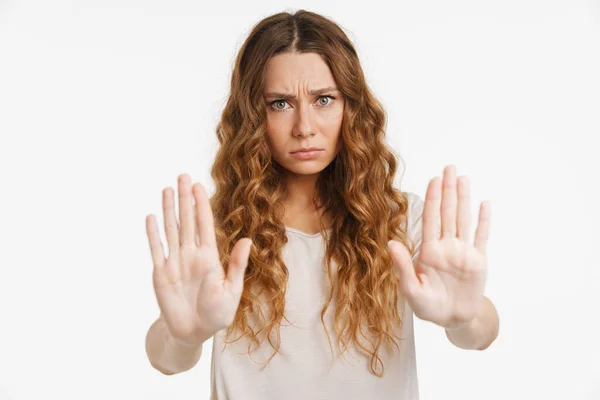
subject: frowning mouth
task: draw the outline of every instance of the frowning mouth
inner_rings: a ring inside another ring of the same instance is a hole
[[[299,151],[291,153],[292,156],[296,158],[304,160],[309,159],[315,158],[316,157],[323,153],[323,150],[319,149],[318,150],[306,151]]]
[[[322,149],[314,147],[308,147],[304,148],[300,148],[291,152],[292,153],[302,152],[306,152],[318,150],[322,150]]]

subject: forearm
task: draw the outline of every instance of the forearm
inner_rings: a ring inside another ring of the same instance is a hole
[[[465,349],[472,349],[483,350],[491,345],[498,335],[499,331],[499,316],[491,300],[484,296],[482,306],[479,313],[468,326],[452,331],[446,330],[446,335],[452,344],[460,348]]]
[[[170,333],[163,318],[159,317],[152,325],[149,329],[146,338],[146,350],[149,361],[154,368],[166,375],[171,375],[186,371],[194,367],[199,360],[202,352],[202,346],[192,347],[184,345],[174,339]]]

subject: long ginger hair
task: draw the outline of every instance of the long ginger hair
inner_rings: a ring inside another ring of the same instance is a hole
[[[271,56],[288,52],[312,52],[320,54],[331,70],[338,88],[346,98],[340,136],[343,145],[336,157],[319,175],[316,182],[315,207],[332,216],[332,230],[325,243],[325,257],[330,287],[329,297],[321,312],[321,320],[328,336],[324,315],[335,295],[335,330],[343,353],[351,342],[371,357],[370,369],[377,376],[383,376],[383,363],[377,354],[384,340],[397,346],[395,330],[403,325],[397,306],[402,299],[398,277],[394,272],[393,262],[386,243],[392,239],[403,242],[413,255],[414,244],[401,225],[407,217],[408,201],[406,194],[392,187],[397,167],[396,153],[384,142],[386,114],[381,104],[369,90],[355,48],[342,29],[335,23],[323,16],[306,10],[299,10],[293,14],[282,12],[266,17],[255,25],[239,51],[232,71],[230,93],[215,132],[220,143],[211,172],[216,190],[210,201],[215,220],[215,229],[221,263],[227,273],[230,254],[235,243],[246,236],[253,244],[245,274],[243,293],[234,321],[227,329],[227,337],[238,329],[241,333],[237,340],[247,335],[252,343],[261,344],[259,335],[262,331],[275,351],[269,360],[279,351],[280,324],[284,314],[288,270],[282,259],[282,248],[287,242],[285,227],[282,221],[283,203],[286,187],[283,168],[272,157],[266,140],[267,122],[267,105],[263,97],[264,69]],[[260,311],[257,326],[250,326],[249,316],[261,309],[263,305],[267,307],[267,317]],[[334,283],[331,268],[331,259],[335,260],[339,268]],[[365,347],[358,339],[359,334],[371,343],[371,348]],[[267,299],[266,304],[257,304],[259,292]],[[326,228],[321,219],[321,233],[326,235]],[[271,336],[274,329],[278,340],[274,343]],[[371,334],[365,335],[364,328]]]

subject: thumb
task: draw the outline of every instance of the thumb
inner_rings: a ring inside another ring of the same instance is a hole
[[[232,289],[241,294],[243,287],[245,270],[247,266],[250,252],[252,245],[252,240],[248,238],[244,238],[239,240],[233,248],[228,268],[227,279],[230,283]]]
[[[388,248],[390,252],[400,279],[400,285],[404,294],[411,297],[417,294],[420,286],[412,260],[410,253],[406,247],[401,243],[391,239],[388,243]]]

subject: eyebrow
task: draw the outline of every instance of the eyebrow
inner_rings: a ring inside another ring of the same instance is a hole
[[[270,92],[265,94],[265,97],[270,98],[280,98],[285,100],[290,99],[297,99],[295,98],[297,97],[292,94],[275,92]],[[338,91],[337,87],[331,86],[333,87],[328,87],[309,91],[309,94],[314,95],[320,95],[324,93],[334,91]]]

